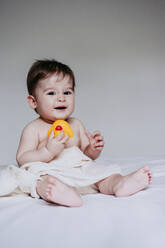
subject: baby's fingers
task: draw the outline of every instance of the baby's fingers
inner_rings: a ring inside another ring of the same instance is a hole
[[[65,137],[64,136],[62,140],[59,141],[63,144],[65,144],[69,138],[68,134],[66,134]]]
[[[99,136],[101,136],[101,135],[100,131],[95,131],[93,134],[93,138],[95,138]]]
[[[102,151],[103,147],[104,146],[98,146],[94,148],[97,149],[95,150]]]
[[[95,148],[102,147],[104,147],[104,141],[99,141],[101,142],[97,142],[95,145]]]
[[[65,134],[64,136],[64,132],[63,129],[60,133],[60,134],[57,135],[55,139],[56,141],[60,141],[64,138]]]
[[[92,140],[93,138],[90,132],[86,130],[85,132],[89,140]]]
[[[52,129],[48,138],[50,140],[54,138],[54,133]]]
[[[103,141],[104,143],[104,139],[103,136],[99,135],[100,136],[96,136],[95,139],[96,142],[100,142]]]

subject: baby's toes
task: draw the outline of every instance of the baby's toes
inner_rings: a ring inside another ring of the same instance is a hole
[[[152,183],[152,174],[150,170],[149,169],[148,174],[149,183]]]
[[[52,194],[52,185],[50,183],[47,187],[46,191],[46,195],[48,200],[51,200]]]
[[[148,174],[148,177],[152,179],[152,173],[150,171]]]
[[[153,183],[152,182],[152,176],[153,175],[149,176],[149,184]]]
[[[149,171],[150,171],[148,166],[147,165],[141,168],[141,171],[142,169],[144,173],[149,173]]]

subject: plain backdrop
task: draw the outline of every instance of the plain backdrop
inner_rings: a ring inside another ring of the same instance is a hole
[[[165,154],[165,115],[164,111],[165,101],[165,62],[165,0],[155,0],[70,0],[48,1],[36,0],[0,0],[0,7],[0,119],[0,164],[16,163],[15,156],[21,132],[24,126],[38,115],[29,108],[27,103],[26,76],[31,65],[36,59],[53,58],[69,65],[74,71],[76,78],[76,108],[73,116],[82,120],[88,131],[100,130],[105,138],[105,146],[102,156],[116,157],[118,158],[147,156]]]

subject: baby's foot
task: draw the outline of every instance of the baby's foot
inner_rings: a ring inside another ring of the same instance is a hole
[[[150,184],[152,183],[152,176],[151,171],[150,171],[148,166],[144,166],[138,170],[126,176],[122,177],[120,182],[114,187],[114,194],[119,197],[123,197],[131,195],[136,193],[144,189]]]
[[[82,204],[82,200],[80,196],[76,191],[75,189],[63,183],[59,180],[52,176],[48,175],[41,176],[43,180],[38,181],[37,184],[37,193],[45,200],[49,202],[52,202],[60,205],[72,207],[80,207]]]

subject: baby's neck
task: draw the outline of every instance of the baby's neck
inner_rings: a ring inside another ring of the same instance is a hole
[[[51,120],[45,119],[40,116],[39,119],[46,123],[51,124],[52,124],[57,120],[59,119],[53,120]],[[65,121],[68,121],[68,119],[65,119]]]
[[[53,124],[54,122],[54,121],[43,118],[40,116],[39,119],[44,122],[49,124]]]

